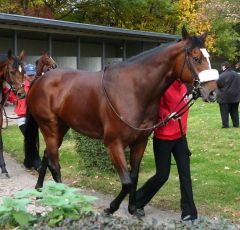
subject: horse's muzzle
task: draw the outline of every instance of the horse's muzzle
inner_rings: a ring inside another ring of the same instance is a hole
[[[208,96],[207,100],[209,101],[207,102],[215,102],[217,98],[217,96],[216,91],[211,91]]]
[[[16,94],[19,99],[22,99],[26,97],[26,93],[24,92],[17,92],[17,94]]]

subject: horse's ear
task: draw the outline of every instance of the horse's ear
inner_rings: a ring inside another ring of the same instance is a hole
[[[183,40],[185,40],[189,38],[190,37],[188,32],[185,26],[185,24],[182,28],[182,36]]]
[[[204,44],[208,35],[208,31],[205,31],[201,36],[201,40],[202,40]]]
[[[26,51],[22,50],[19,56],[20,60],[23,60],[25,57],[25,52]]]
[[[42,55],[48,55],[48,52],[45,50],[43,50],[42,53]]]
[[[10,48],[8,51],[8,58],[11,58],[12,56],[12,50]]]

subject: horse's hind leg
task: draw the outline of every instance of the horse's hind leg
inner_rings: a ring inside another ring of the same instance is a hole
[[[58,150],[62,143],[64,135],[65,135],[69,128],[70,127],[68,127],[62,123],[63,124],[56,123],[55,125],[51,124],[47,126],[41,127],[42,133],[44,137],[46,144],[46,148],[42,161],[42,166],[39,171],[39,175],[37,183],[35,187],[35,188],[39,188],[43,186],[43,183],[46,172],[47,167],[48,167],[52,175],[53,179],[57,182],[62,183],[61,176],[59,160],[59,152]]]
[[[46,150],[45,149],[44,154],[42,160],[40,169],[39,170],[39,175],[36,186],[35,187],[36,189],[41,188],[43,187],[44,177],[45,179],[46,171],[48,166],[48,162]]]
[[[3,173],[8,179],[9,177],[9,175],[7,171],[5,162],[3,154],[3,147],[2,132],[3,118],[2,109],[0,109],[0,166],[2,171],[2,175]],[[2,107],[3,105],[2,103],[0,106]],[[3,98],[2,99],[3,101]]]
[[[10,177],[7,171],[5,162],[3,154],[3,145],[2,136],[0,132],[0,166],[2,171],[2,175],[3,174],[8,178]]]
[[[104,213],[112,214],[118,209],[121,203],[126,196],[129,192],[132,184],[130,176],[128,170],[124,152],[123,148],[120,143],[111,143],[107,148],[112,162],[120,177],[122,185],[122,189],[116,198],[110,203],[110,207],[104,210],[106,212]]]

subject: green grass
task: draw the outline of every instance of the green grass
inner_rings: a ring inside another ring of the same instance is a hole
[[[218,104],[214,103],[204,103],[200,100],[191,108],[188,126],[188,139],[190,148],[192,152],[191,161],[191,169],[193,184],[194,197],[200,215],[220,216],[229,217],[233,220],[240,220],[240,129],[233,128],[225,129],[221,129],[221,121],[219,111]],[[106,173],[98,172],[94,168],[90,174],[82,166],[81,160],[74,150],[74,141],[71,137],[71,131],[67,136],[60,150],[60,156],[63,181],[76,186],[98,190],[105,193],[117,194],[120,189],[120,181],[117,175],[107,175]],[[151,202],[152,205],[167,210],[180,210],[180,197],[178,176],[176,166],[172,165],[171,174],[169,180],[158,193]],[[23,148],[22,146],[23,140],[17,126],[12,126],[3,131],[4,145],[4,149],[21,162],[23,158]],[[139,182],[139,187],[151,176],[155,173],[155,165],[152,152],[152,140],[150,137],[141,167]]]

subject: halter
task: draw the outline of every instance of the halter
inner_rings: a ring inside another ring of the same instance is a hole
[[[167,124],[168,121],[172,119],[179,119],[194,103],[196,99],[200,96],[200,92],[201,86],[200,80],[193,67],[190,61],[189,60],[188,54],[188,50],[189,49],[185,48],[185,52],[184,61],[180,76],[182,76],[183,71],[185,64],[186,63],[192,75],[193,81],[194,79],[192,94],[192,98],[189,99],[187,103],[176,112],[173,112],[166,116],[166,118],[164,119],[152,126],[147,128],[140,128],[136,127],[131,124],[126,120],[117,112],[115,108],[111,102],[106,90],[104,86],[104,75],[107,68],[107,66],[105,66],[105,67],[102,74],[101,82],[103,91],[109,105],[116,116],[125,124],[131,128],[138,131],[147,131],[152,130],[156,128],[161,127]],[[177,107],[184,99],[189,93],[189,90],[181,99],[176,106],[177,109]]]
[[[12,74],[10,69],[10,65],[8,61],[3,74],[3,80],[2,84],[4,85],[4,81],[7,85],[7,88],[8,90],[6,94],[6,98],[4,102],[2,97],[2,101],[0,101],[0,106],[1,104],[0,110],[2,110],[7,99],[11,90],[14,92],[16,92],[24,87],[24,85],[22,84],[17,88],[13,87],[13,82],[14,82]],[[15,59],[14,58],[14,63],[12,65],[13,69],[20,69],[18,70],[21,74],[22,67],[20,70],[21,64]]]
[[[24,84],[21,84],[20,87],[17,88],[13,87],[14,82],[13,77],[10,70],[9,65],[7,65],[7,67],[4,73],[5,77],[4,76],[5,80],[10,87],[9,86],[9,90],[12,90],[14,93],[18,91],[19,90],[24,88]],[[14,59],[14,62],[12,66],[15,70],[20,72],[22,74],[23,69],[21,65],[18,61]],[[8,78],[9,80],[6,79]]]

